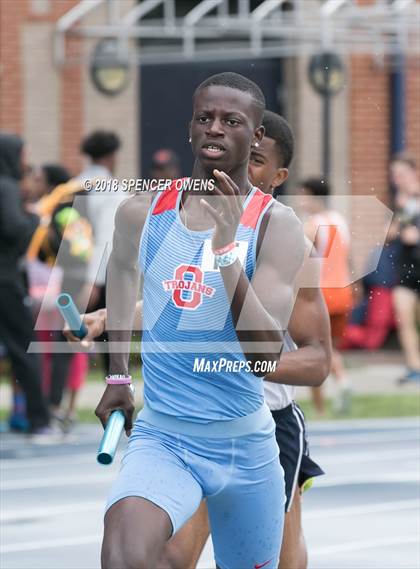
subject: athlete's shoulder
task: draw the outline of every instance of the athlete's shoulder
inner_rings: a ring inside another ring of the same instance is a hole
[[[130,227],[142,225],[146,219],[151,203],[151,195],[146,192],[139,192],[121,202],[116,213],[116,226],[126,225],[126,227]]]
[[[260,232],[258,238],[258,245],[257,249],[259,258],[263,248],[268,258],[278,259],[279,255],[284,254],[296,253],[296,257],[301,265],[304,255],[305,249],[305,241],[302,223],[296,215],[293,209],[272,198],[270,205],[262,220]]]
[[[141,234],[145,224],[150,204],[150,195],[143,193],[139,193],[124,200],[119,206],[115,216],[115,225],[113,235],[113,247],[112,258],[118,261],[121,266],[131,268],[135,267],[138,259],[138,253]]]
[[[151,213],[153,216],[167,212],[167,211],[175,209],[177,201],[178,196],[180,191],[183,187],[185,182],[189,178],[182,178],[169,181],[165,181],[165,184],[159,188],[158,195],[153,202],[153,206]]]
[[[295,212],[292,208],[277,200],[273,198],[272,203],[272,212],[278,217],[283,219],[287,219],[287,218],[296,220],[297,222],[301,223]]]
[[[117,243],[123,244],[131,242],[138,245],[142,231],[146,221],[150,205],[150,194],[146,193],[138,193],[123,201],[118,208],[115,217],[114,235],[113,239],[115,248]]]
[[[282,237],[286,242],[297,239],[300,250],[304,251],[305,245],[303,227],[302,223],[292,208],[274,199],[272,205],[269,211],[269,225],[278,237]]]

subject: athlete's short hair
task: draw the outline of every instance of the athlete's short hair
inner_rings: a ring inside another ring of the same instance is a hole
[[[292,160],[294,152],[294,136],[290,125],[285,118],[274,112],[265,109],[262,123],[265,129],[265,136],[274,140],[277,148],[280,160],[280,166],[284,168],[288,168]]]
[[[308,178],[301,181],[299,185],[300,187],[305,189],[312,195],[318,197],[324,197],[330,195],[330,188],[328,183],[325,179],[312,177],[313,178]]]
[[[262,115],[266,104],[264,94],[258,85],[246,77],[237,73],[231,72],[223,72],[212,76],[203,81],[196,89],[194,93],[194,99],[198,92],[205,88],[212,86],[222,86],[227,87],[248,93],[250,94],[258,110],[260,111],[262,121]]]
[[[91,159],[96,160],[114,153],[120,148],[120,139],[114,132],[102,130],[97,130],[86,137],[81,144],[81,152],[89,156]]]

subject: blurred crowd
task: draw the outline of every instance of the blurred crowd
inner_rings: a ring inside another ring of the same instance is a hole
[[[107,193],[85,192],[84,181],[113,177],[121,144],[117,134],[97,130],[81,141],[80,150],[87,159],[86,166],[81,172],[69,172],[60,164],[31,165],[27,163],[24,143],[20,137],[0,132],[0,356],[2,363],[0,375],[10,377],[13,385],[13,399],[7,423],[10,429],[30,433],[41,441],[58,429],[68,433],[76,418],[77,397],[89,373],[89,354],[47,348],[65,340],[61,332],[63,324],[54,301],[61,291],[71,294],[77,305],[90,311],[105,307],[105,277],[107,246],[112,234],[114,214],[118,205],[127,195],[119,192]],[[390,162],[390,199],[395,215],[376,270],[351,286],[338,288],[325,285],[333,272],[344,283],[350,282],[350,230],[343,216],[329,207],[330,186],[321,178],[308,178],[287,191],[302,196],[300,212],[308,238],[314,243],[317,253],[322,259],[321,284],[330,316],[334,350],[332,373],[339,386],[337,412],[348,409],[351,387],[347,380],[341,352],[347,349],[377,350],[383,346],[391,332],[396,329],[408,369],[399,382],[420,381],[420,357],[418,325],[420,317],[420,186],[417,166],[409,155],[397,155]],[[181,176],[179,160],[175,152],[161,148],[154,154],[150,174],[152,178],[174,179]],[[321,388],[315,388],[313,394],[315,407],[321,415],[325,411]],[[44,343],[40,354],[28,350],[28,346],[34,341]],[[107,354],[104,350],[104,371],[108,368]]]
[[[54,302],[61,291],[70,294],[77,305],[91,311],[105,306],[105,272],[107,244],[112,234],[114,215],[119,204],[126,196],[115,192],[111,194],[89,193],[83,189],[86,179],[113,178],[120,144],[119,138],[113,132],[97,131],[82,140],[80,149],[87,159],[86,168],[75,176],[59,164],[45,164],[35,167],[27,163],[24,143],[18,136],[2,133],[0,137],[1,162],[0,167],[0,336],[2,355],[8,358],[10,374],[13,380],[13,405],[8,421],[10,428],[29,432],[41,439],[54,433],[54,426],[67,433],[75,419],[77,395],[84,383],[89,367],[87,354],[77,353],[61,348],[58,342],[66,342],[61,332],[63,323]],[[42,342],[40,353],[27,352],[31,342]],[[108,367],[105,353],[104,370]]]
[[[306,235],[314,244],[317,256],[322,258],[321,278],[320,282],[330,318],[333,347],[331,375],[336,381],[337,387],[334,405],[336,413],[345,413],[349,411],[351,399],[351,386],[347,377],[341,351],[354,349],[377,350],[384,346],[392,332],[396,330],[407,368],[405,374],[397,379],[398,384],[420,381],[420,183],[417,167],[413,158],[407,154],[398,154],[391,159],[389,169],[390,191],[389,205],[395,214],[382,251],[372,251],[366,266],[372,267],[371,258],[379,258],[376,269],[370,272],[360,281],[353,282],[351,286],[338,286],[351,282],[351,232],[347,222],[341,214],[330,207],[328,197],[331,193],[328,183],[321,178],[313,178],[302,181],[294,192],[301,196],[300,205]],[[325,403],[322,387],[313,388],[313,404],[319,416],[325,414]],[[339,283],[333,287],[328,286],[328,282]]]

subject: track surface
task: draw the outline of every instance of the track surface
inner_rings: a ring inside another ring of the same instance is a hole
[[[304,527],[310,554],[310,569],[416,569],[420,567],[420,497],[419,482],[420,460],[420,422],[416,419],[319,423],[309,425],[311,452],[328,473],[304,497]],[[103,507],[108,488],[119,466],[100,467],[93,461],[101,430],[93,426],[81,426],[66,444],[43,446],[30,445],[20,436],[3,434],[1,448],[1,549],[0,568],[5,569],[98,569]],[[210,541],[199,564],[200,569],[214,568]]]

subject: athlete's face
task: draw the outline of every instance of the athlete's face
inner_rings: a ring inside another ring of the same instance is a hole
[[[279,152],[274,139],[264,136],[258,147],[252,147],[249,164],[249,175],[251,182],[265,193],[272,193],[275,188],[283,183],[288,178],[288,168],[279,167]]]
[[[248,162],[252,143],[262,140],[263,129],[258,123],[258,112],[250,94],[239,90],[222,86],[210,86],[199,91],[195,97],[193,108],[193,116],[190,127],[190,131],[193,154],[206,169],[212,170],[216,168],[228,173],[242,165]]]

